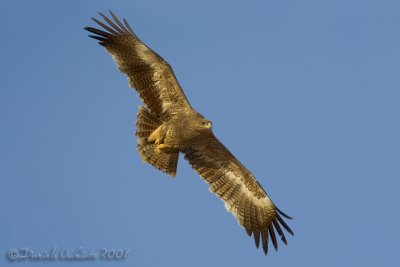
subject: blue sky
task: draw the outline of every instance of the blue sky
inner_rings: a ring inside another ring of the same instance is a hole
[[[398,211],[400,182],[400,74],[400,3],[396,1],[306,1],[38,1],[1,1],[0,31],[1,35],[0,88],[0,207],[3,213],[0,223],[0,253],[6,255],[9,249],[28,247],[40,253],[53,247],[74,249],[129,248],[131,253],[123,261],[69,262],[17,262],[13,266],[189,266],[290,266],[394,266],[398,263],[400,215]],[[192,105],[213,122],[216,135],[257,178],[280,209],[295,218],[289,222],[296,235],[288,238],[288,245],[265,257],[225,208],[220,200],[209,192],[207,186],[181,156],[177,177],[173,179],[142,163],[136,151],[135,124],[139,97],[128,87],[126,78],[118,72],[110,56],[82,29],[95,24],[89,19],[109,9],[127,19],[141,38],[171,64]],[[0,265],[11,265],[4,256]]]

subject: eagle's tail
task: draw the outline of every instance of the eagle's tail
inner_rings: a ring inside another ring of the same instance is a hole
[[[139,111],[137,116],[136,131],[136,135],[138,139],[138,151],[142,158],[142,160],[150,164],[160,170],[164,172],[169,174],[174,177],[176,174],[177,164],[179,156],[179,150],[173,151],[168,151],[168,153],[157,148],[154,142],[148,141],[148,138],[154,130],[155,130],[164,122],[156,116],[152,114],[146,109],[140,106]]]

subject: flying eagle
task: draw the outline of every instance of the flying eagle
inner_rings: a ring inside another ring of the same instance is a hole
[[[191,106],[178,82],[170,65],[160,56],[144,44],[136,35],[126,20],[121,21],[110,11],[113,21],[99,12],[105,23],[92,18],[103,30],[86,26],[84,29],[96,35],[88,35],[97,40],[113,58],[120,71],[128,76],[129,85],[136,90],[144,103],[144,107],[140,106],[137,117],[136,134],[138,141],[138,151],[144,161],[158,169],[172,176],[176,175],[179,153],[183,153],[193,168],[209,185],[210,191],[220,197],[224,203],[226,209],[234,215],[238,222],[246,231],[249,236],[253,235],[258,249],[261,237],[264,253],[267,254],[269,238],[277,251],[278,247],[276,232],[285,245],[287,242],[281,226],[288,232],[293,235],[292,231],[282,218],[292,219],[287,215],[279,210],[253,175],[232,154],[215,136],[212,131],[212,122],[204,117]]]

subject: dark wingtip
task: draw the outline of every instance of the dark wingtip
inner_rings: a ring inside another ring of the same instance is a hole
[[[263,249],[264,254],[267,255],[268,253],[268,245],[269,239],[268,234],[268,230],[269,229],[265,228],[261,230],[262,243]]]
[[[255,241],[255,244],[258,250],[260,243],[260,231],[256,230],[258,231],[253,232],[253,236]]]
[[[280,216],[281,215],[277,214],[276,218],[279,222],[286,230],[288,232],[293,236],[294,236],[294,234],[293,232],[290,228]]]
[[[252,230],[248,228],[245,228],[246,230],[247,235],[250,236],[252,235]]]
[[[107,40],[106,38],[99,36],[91,35],[87,35],[92,38],[101,41],[99,42],[103,42]]]
[[[276,218],[273,220],[273,224],[281,239],[284,244],[287,245],[287,241],[285,236]]]
[[[264,245],[266,246],[263,246],[263,251],[266,256],[268,255],[268,245]]]
[[[271,223],[269,226],[268,224],[268,229],[271,239],[271,240],[276,251],[278,251],[278,244],[275,233],[274,229]]]
[[[276,211],[284,217],[288,219],[291,219],[292,221],[293,218],[289,216],[280,210],[279,208],[275,207]]]

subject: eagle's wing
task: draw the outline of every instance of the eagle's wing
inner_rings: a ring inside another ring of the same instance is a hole
[[[170,65],[161,57],[144,44],[135,34],[125,19],[123,18],[124,26],[118,19],[110,10],[110,13],[114,20],[114,22],[99,12],[108,25],[98,20],[93,18],[96,23],[102,27],[105,31],[90,27],[84,28],[88,31],[95,34],[89,36],[100,41],[99,44],[105,47],[107,51],[111,54],[121,72],[125,73],[128,77],[129,83],[131,87],[136,89],[146,106],[152,113],[160,115],[164,113],[168,114],[173,112],[177,109],[190,106],[178,82]]]
[[[224,201],[226,209],[232,213],[237,219],[239,224],[246,229],[247,235],[253,234],[257,248],[259,246],[261,234],[264,253],[267,254],[269,236],[276,250],[278,248],[275,230],[286,245],[286,239],[282,230],[281,226],[293,235],[292,231],[284,221],[281,216],[290,219],[291,218],[279,210],[273,203],[264,190],[254,177],[230,152],[212,133],[210,135],[192,145],[182,150],[186,158],[192,166],[210,186],[210,191],[217,195]]]

